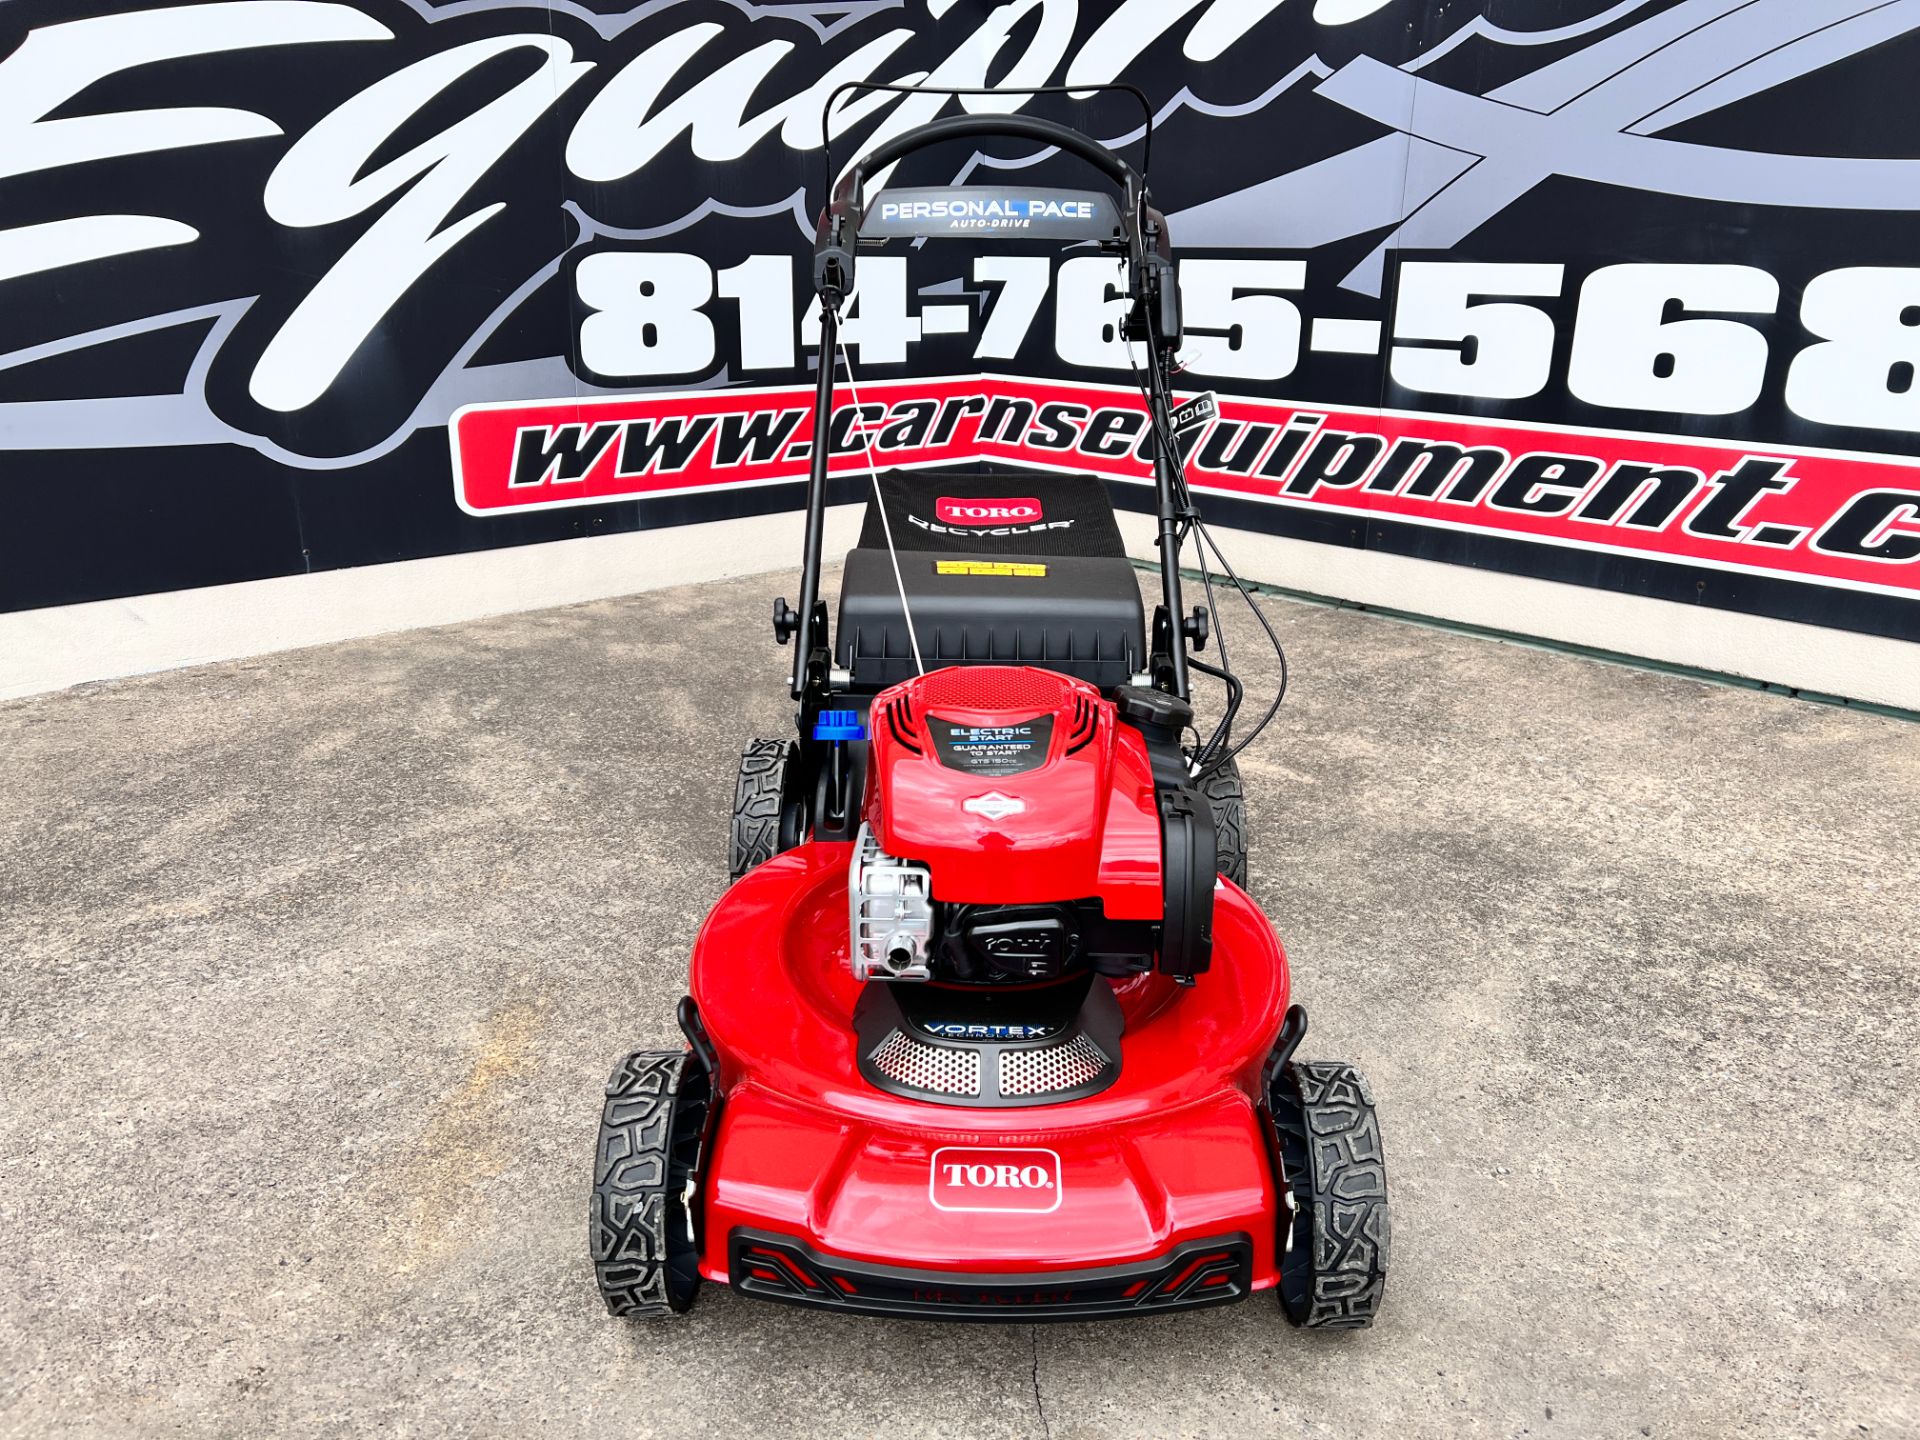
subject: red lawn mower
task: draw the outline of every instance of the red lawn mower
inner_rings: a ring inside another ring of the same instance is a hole
[[[1076,129],[1029,115],[981,114],[934,121],[883,143],[847,171],[820,220],[813,271],[822,309],[814,435],[830,432],[842,311],[853,291],[858,247],[892,238],[1051,238],[1104,250],[1123,262],[1156,480],[1161,599],[1149,618],[1103,483],[1095,477],[989,467],[875,473],[860,545],[847,556],[835,626],[819,597],[829,446],[812,449],[799,608],[774,602],[776,638],[793,644],[798,738],[749,743],[738,772],[729,887],[700,931],[679,1016],[686,1050],[629,1054],[608,1082],[596,1158],[589,1243],[599,1285],[614,1315],[663,1316],[688,1309],[703,1278],[751,1295],[831,1311],[971,1320],[1121,1317],[1227,1303],[1272,1288],[1295,1324],[1341,1329],[1371,1324],[1383,1293],[1390,1226],[1380,1139],[1368,1085],[1352,1066],[1294,1059],[1307,1024],[1272,927],[1247,894],[1240,782],[1230,735],[1243,687],[1196,656],[1212,632],[1208,609],[1183,605],[1181,546],[1195,535],[1210,599],[1209,549],[1257,617],[1259,609],[1205,532],[1185,480],[1169,377],[1182,319],[1166,224],[1131,164]],[[868,180],[924,146],[994,136],[1037,141],[1091,164],[1111,185],[1097,192],[968,185],[866,193]],[[1204,743],[1195,727],[1189,676],[1198,670],[1225,685],[1226,712]]]

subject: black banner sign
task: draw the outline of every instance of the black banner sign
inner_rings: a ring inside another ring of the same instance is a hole
[[[792,507],[807,421],[811,219],[826,189],[822,104],[847,79],[956,85],[1139,84],[1156,110],[1150,185],[1173,230],[1190,330],[1183,366],[1196,475],[1216,519],[1254,529],[1907,638],[1920,634],[1920,114],[1907,98],[1920,48],[1920,0],[1476,0],[925,0],[755,4],[742,0],[147,0],[0,0],[0,468],[11,504],[0,534],[0,609],[18,609]],[[1094,471],[1136,496],[1130,355],[1113,334],[1112,265],[1064,240],[1099,177],[1072,159],[1016,141],[912,156],[891,178],[952,234],[863,256],[847,351],[907,464],[971,452]],[[831,118],[833,163],[961,105],[1047,114],[1140,156],[1138,108],[1106,95],[948,99],[872,91],[845,97]],[[910,376],[957,417],[917,429]],[[954,216],[951,185],[972,182],[1001,208]],[[863,452],[870,417],[835,417]]]

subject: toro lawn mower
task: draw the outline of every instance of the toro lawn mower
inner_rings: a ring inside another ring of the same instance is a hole
[[[1182,602],[1181,546],[1195,536],[1210,598],[1209,550],[1258,618],[1259,609],[1201,524],[1184,476],[1169,379],[1182,321],[1166,223],[1131,164],[1076,129],[1024,114],[940,119],[882,143],[845,173],[820,221],[813,270],[822,309],[814,435],[827,434],[858,247],[888,238],[1038,236],[1104,249],[1123,262],[1156,478],[1161,600],[1150,617],[1100,479],[1010,468],[874,473],[860,545],[847,556],[835,626],[819,596],[829,446],[812,449],[799,606],[774,602],[775,637],[792,644],[798,738],[749,743],[738,770],[729,887],[700,931],[679,1016],[686,1050],[628,1054],[608,1082],[596,1158],[589,1241],[599,1287],[613,1314],[659,1317],[688,1309],[702,1280],[821,1310],[960,1319],[1059,1319],[1148,1314],[1224,1303],[1274,1288],[1289,1320],[1313,1328],[1368,1326],[1381,1304],[1390,1241],[1384,1167],[1370,1092],[1354,1067],[1293,1058],[1307,1025],[1272,927],[1247,894],[1241,788],[1230,734],[1243,689],[1227,670],[1196,659],[1214,629],[1207,609]],[[923,146],[998,136],[1037,141],[1091,164],[1110,184],[1097,192],[964,186],[865,193],[870,179]],[[1191,673],[1225,685],[1225,714],[1204,742],[1193,722]]]

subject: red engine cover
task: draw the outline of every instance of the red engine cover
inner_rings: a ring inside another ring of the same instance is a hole
[[[1113,706],[1089,683],[1030,667],[973,666],[942,669],[883,691],[871,706],[867,817],[884,852],[928,865],[935,899],[960,903],[1034,903],[1099,897],[1112,919],[1158,919],[1163,913],[1160,824],[1148,756],[1139,732],[1118,722]]]

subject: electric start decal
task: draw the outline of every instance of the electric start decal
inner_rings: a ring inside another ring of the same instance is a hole
[[[968,726],[937,715],[928,715],[928,727],[940,763],[945,767],[987,777],[1003,777],[1037,769],[1046,759],[1053,731],[1053,716],[1044,715],[1028,721],[992,726]],[[983,809],[976,810],[974,801],[968,801],[964,808],[996,819],[1001,817]],[[1017,809],[1025,809],[1019,801],[999,796]],[[995,797],[981,797],[983,802]]]
[[[1031,578],[1044,578],[1049,570],[1044,563],[984,561],[934,561],[934,572],[939,575],[954,576]]]
[[[1188,476],[1196,488],[1273,505],[1750,573],[1909,598],[1920,593],[1920,459],[1498,421],[1473,417],[1307,405],[1222,395],[1189,432]],[[452,421],[456,496],[464,511],[479,515],[805,480],[812,446],[811,387],[721,390],[469,407]],[[881,467],[915,468],[990,460],[1151,485],[1151,430],[1137,389],[1090,384],[976,376],[872,383],[833,411],[828,437],[830,474],[865,474],[868,443]],[[939,574],[1038,575],[1045,569],[943,561]]]
[[[1060,1207],[1063,1191],[1059,1154],[1049,1149],[1000,1147],[943,1147],[932,1152],[928,1190],[932,1205],[939,1210],[1014,1213],[1048,1213]]]

